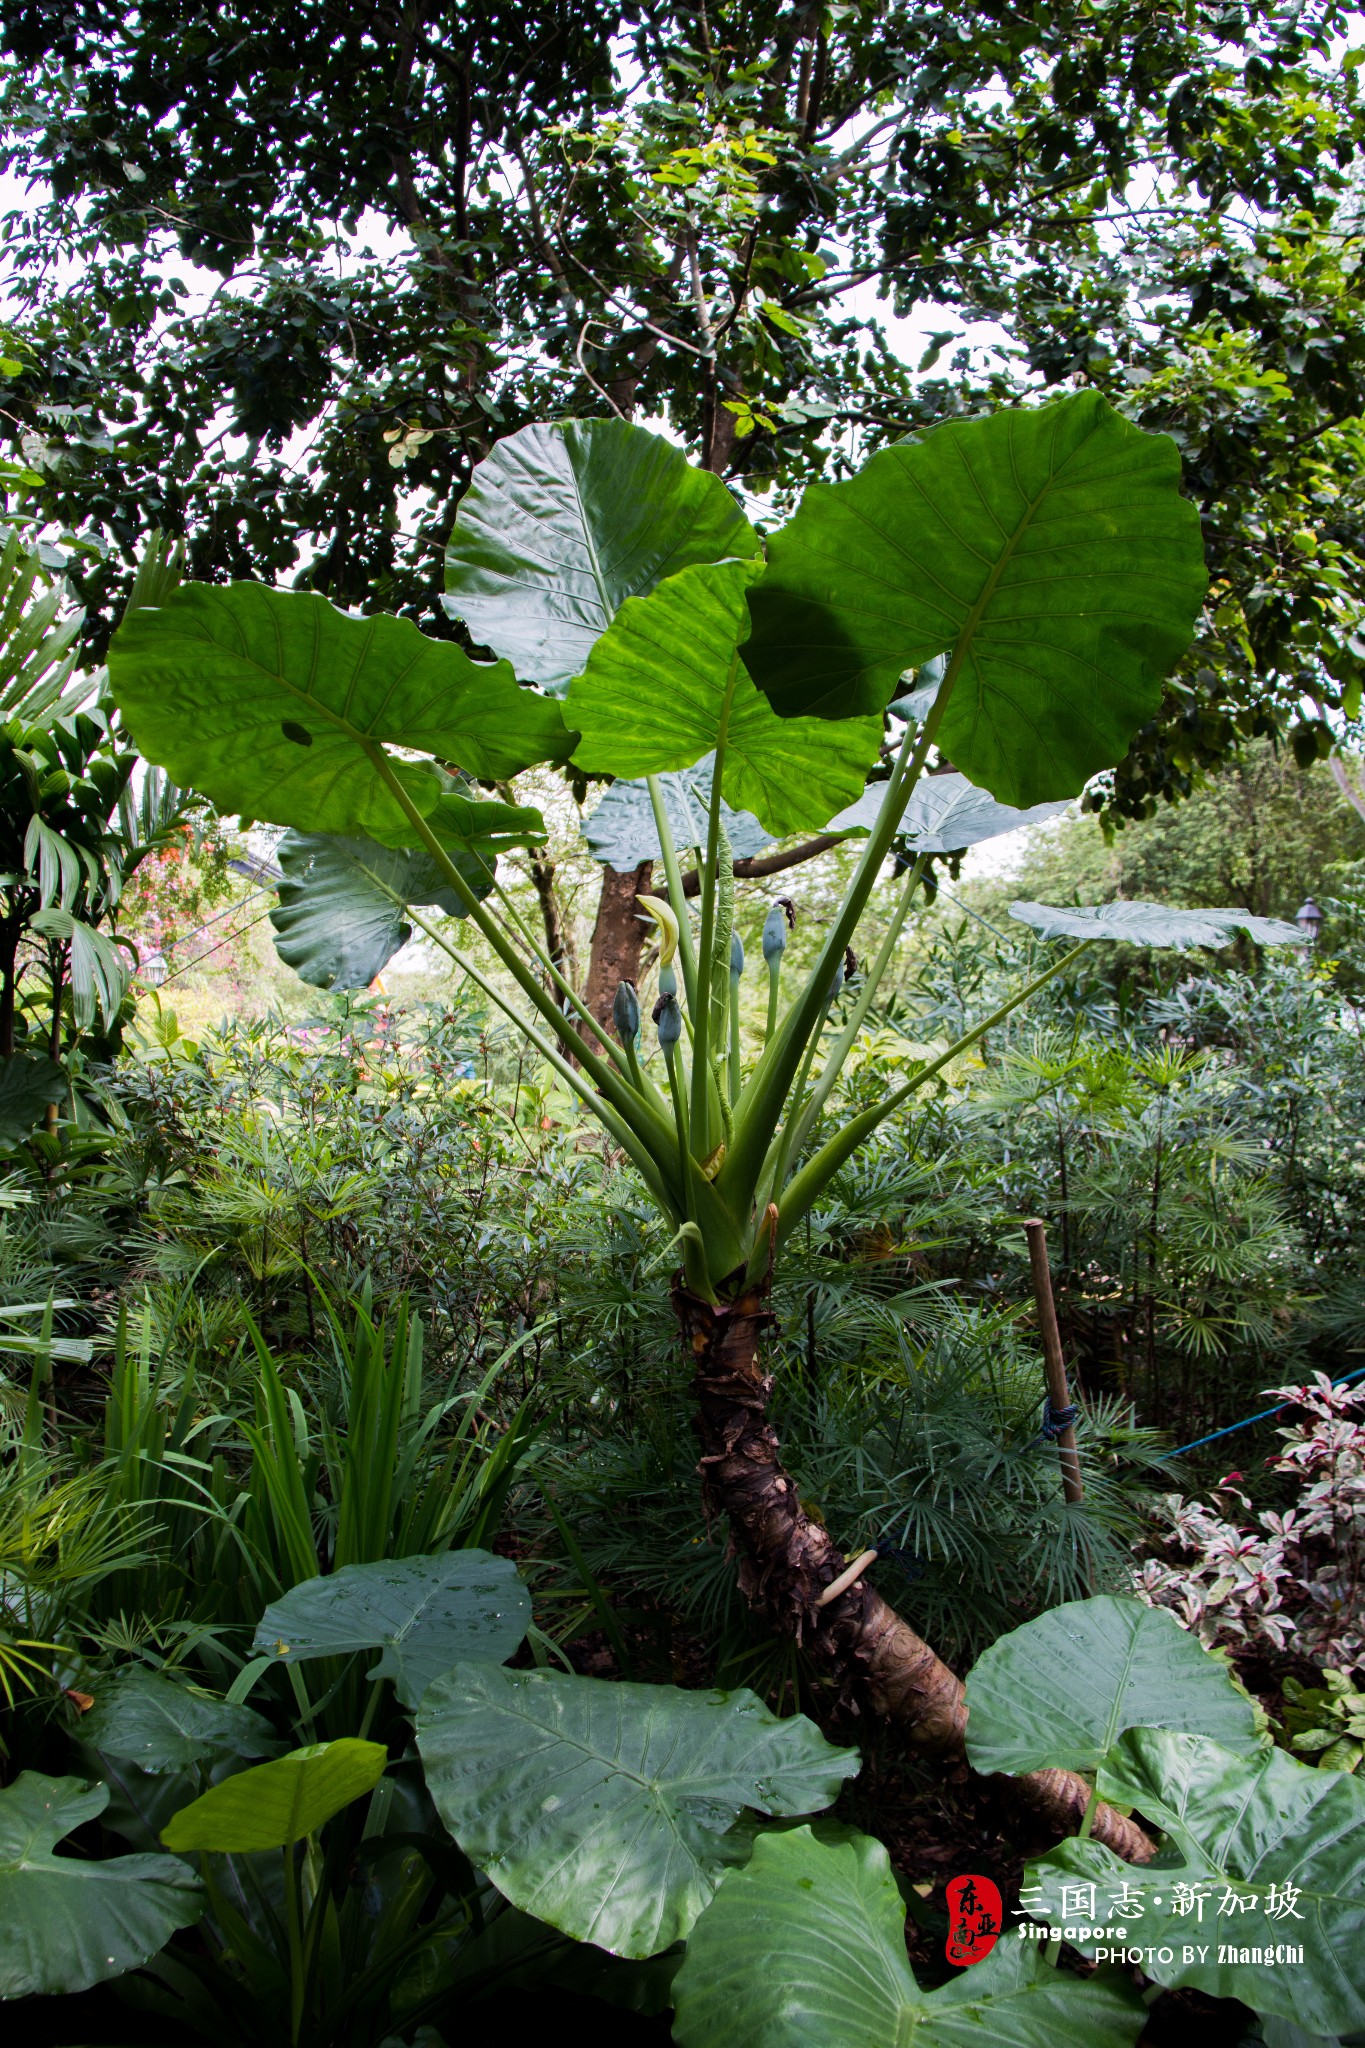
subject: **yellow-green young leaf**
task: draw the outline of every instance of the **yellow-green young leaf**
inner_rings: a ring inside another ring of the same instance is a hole
[[[1059,1605],[997,1640],[978,1660],[967,1681],[969,1758],[978,1772],[1019,1774],[1052,1767],[1091,1772],[1128,1728],[1171,1727],[1202,1733],[1245,1755],[1259,1752],[1255,1705],[1220,1661],[1208,1654],[1171,1613],[1130,1598],[1103,1596]]]
[[[947,653],[956,679],[937,735],[957,770],[1001,801],[1019,807],[1078,794],[1092,774],[1123,759],[1134,731],[1157,710],[1163,680],[1187,647],[1206,585],[1198,514],[1179,494],[1180,460],[1173,440],[1136,429],[1090,391],[1046,405],[949,423],[877,454],[848,482],[810,485],[794,518],[768,542],[768,574],[749,596],[755,627],[746,657],[756,681],[784,716],[819,714],[834,719],[881,710],[908,669]]]
[[[929,2048],[1132,2048],[1147,2019],[1134,1986],[1107,1972],[1086,1982],[1048,1967],[1035,1944],[1004,1935],[990,1955],[934,1992],[922,1991],[906,1959],[904,1909],[884,1846],[864,1836],[827,1844],[806,1827],[759,1836],[747,1866],[729,1872],[694,1928],[674,1986],[677,2048]]]
[[[774,836],[821,827],[830,815],[858,797],[882,741],[880,715],[832,724],[824,719],[779,719],[751,680],[736,652],[748,631],[745,591],[763,572],[762,563],[735,561],[682,570],[645,598],[627,600],[570,688],[565,714],[581,735],[573,759],[587,771],[634,777],[688,768],[716,750],[728,692],[730,697],[722,785],[725,798],[736,810],[752,812]]]
[[[691,564],[759,555],[759,541],[720,478],[691,466],[679,450],[658,436],[620,420],[593,420],[531,425],[501,440],[475,471],[459,509],[446,552],[447,610],[465,621],[475,641],[511,662],[519,675],[559,695],[584,667],[591,648],[626,598],[649,592],[664,578]]]
[[[239,583],[223,588],[191,584],[172,593],[160,608],[139,608],[115,635],[108,660],[113,691],[141,753],[168,769],[175,783],[206,794],[219,809],[319,833],[362,834],[394,847],[412,844],[413,824],[381,781],[366,747],[398,747],[429,755],[480,778],[504,778],[537,762],[565,760],[573,743],[556,704],[520,687],[506,663],[476,664],[457,645],[426,639],[411,622],[393,617],[350,618],[317,595]],[[421,815],[431,814],[451,786],[432,761],[393,765]]]
[[[285,1847],[312,1833],[351,1802],[372,1789],[384,1772],[388,1755],[382,1744],[344,1737],[332,1742],[308,1746],[224,1780],[175,1815],[162,1832],[163,1845],[179,1853],[194,1851],[242,1853]]]
[[[158,1952],[174,1932],[199,1919],[205,1899],[194,1873],[170,1856],[140,1854],[97,1860],[85,1855],[54,1855],[57,1842],[103,1812],[109,1801],[108,1787],[26,1771],[0,1793],[0,2000],[77,1992],[142,1965]]]

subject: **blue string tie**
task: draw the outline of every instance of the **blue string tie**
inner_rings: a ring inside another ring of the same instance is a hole
[[[1024,1448],[1032,1449],[1046,1442],[1056,1442],[1064,1430],[1074,1425],[1079,1414],[1079,1408],[1075,1403],[1054,1409],[1050,1399],[1045,1397],[1041,1425],[1038,1435]]]

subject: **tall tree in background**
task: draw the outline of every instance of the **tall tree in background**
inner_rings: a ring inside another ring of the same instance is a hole
[[[701,459],[763,505],[923,424],[1044,387],[1095,384],[1139,422],[1175,433],[1204,523],[1213,586],[1196,644],[1103,798],[1117,814],[1142,815],[1250,734],[1291,730],[1303,758],[1331,745],[1325,712],[1357,713],[1365,659],[1362,399],[1365,357],[1351,166],[1362,130],[1349,10],[1328,0],[1265,8],[1142,0],[784,7],[763,0],[409,3],[187,6],[184,0],[4,0],[6,163],[33,183],[33,204],[7,222],[9,292],[26,349],[4,405],[15,451],[43,478],[25,500],[33,513],[98,538],[71,562],[98,652],[144,533],[158,526],[187,536],[192,575],[294,581],[347,605],[401,610],[438,634],[463,631],[440,607],[442,548],[473,463],[527,419],[573,413],[663,418]],[[633,888],[608,881],[594,949],[601,989],[631,964]],[[897,357],[874,297],[936,330],[914,362]],[[994,345],[963,332],[984,318],[1002,330]]]

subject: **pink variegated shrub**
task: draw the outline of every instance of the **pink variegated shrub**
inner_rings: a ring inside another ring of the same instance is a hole
[[[1254,1514],[1234,1472],[1215,1490],[1212,1505],[1175,1494],[1164,1497],[1159,1511],[1167,1529],[1160,1539],[1165,1556],[1145,1559],[1136,1576],[1136,1590],[1149,1604],[1167,1606],[1209,1647],[1261,1646],[1302,1655],[1325,1667],[1350,1672],[1365,1663],[1365,1386],[1337,1387],[1319,1373],[1313,1383],[1270,1390],[1307,1411],[1303,1419],[1280,1432],[1285,1447],[1271,1462],[1274,1470],[1297,1477],[1303,1487],[1296,1502],[1282,1513],[1266,1510]]]

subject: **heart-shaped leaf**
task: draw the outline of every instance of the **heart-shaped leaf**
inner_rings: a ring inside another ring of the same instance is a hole
[[[592,646],[627,597],[648,593],[665,577],[692,564],[759,555],[759,541],[720,478],[692,466],[677,448],[652,433],[618,420],[593,420],[531,425],[500,441],[473,473],[446,550],[446,609],[466,622],[475,641],[511,662],[518,675],[559,695],[583,668]]]
[[[1157,904],[1126,901],[1091,907],[1055,907],[1018,900],[1010,905],[1010,915],[1034,927],[1043,938],[1104,939],[1121,940],[1135,945],[1181,949],[1193,946],[1222,946],[1231,943],[1238,932],[1245,932],[1260,945],[1306,944],[1306,936],[1290,921],[1256,916],[1242,909],[1175,909]]]
[[[306,982],[318,987],[351,989],[367,987],[413,934],[404,914],[408,906],[432,906],[461,917],[467,909],[426,853],[386,848],[368,839],[290,832],[281,841],[277,856],[283,876],[271,917],[278,956]],[[451,855],[476,896],[487,896],[492,886],[492,851],[486,864],[456,852]]]
[[[460,1846],[513,1904],[580,1940],[635,1958],[657,1953],[685,1935],[714,1890],[727,1856],[724,1836],[746,1806],[771,1814],[799,1814],[828,1806],[859,1763],[855,1752],[833,1748],[803,1716],[779,1721],[751,1691],[698,1693],[663,1686],[605,1682],[551,1671],[512,1671],[485,1665],[460,1667],[429,1687],[418,1710],[417,1735],[431,1797]]]
[[[862,1835],[834,1845],[820,1842],[808,1827],[759,1836],[747,1866],[729,1871],[689,1937],[687,1953],[676,1979],[674,2040],[686,2048],[891,2048],[1100,2048],[1131,2048],[1145,2025],[1146,2010],[1133,1985],[1106,1973],[1085,1982],[1047,1966],[1036,1944],[1003,1939],[984,1959],[933,1993],[921,1991],[906,1958],[903,1903],[884,1846]]]
[[[1022,1897],[1032,1917],[1073,1927],[1076,1946],[1093,1951],[1097,1940],[1082,1938],[1077,1924],[1106,1926],[1121,1910],[1127,1946],[1143,1949],[1146,1972],[1167,1988],[1188,1985],[1293,2020],[1307,2031],[1333,2037],[1365,2029],[1365,1787],[1349,1774],[1312,1769],[1273,1749],[1246,1758],[1198,1736],[1144,1728],[1125,1735],[1098,1772],[1100,1796],[1127,1804],[1167,1831],[1170,1840],[1155,1862],[1138,1872],[1095,1842],[1067,1841],[1028,1869]]]
[[[1050,1767],[1091,1773],[1124,1731],[1136,1727],[1176,1728],[1205,1734],[1239,1753],[1253,1756],[1261,1750],[1253,1702],[1233,1681],[1227,1669],[1184,1630],[1170,1612],[1127,1598],[1103,1596],[1059,1605],[997,1640],[976,1663],[968,1679],[968,1755],[977,1771],[1021,1774]]]
[[[195,1922],[203,1911],[204,1895],[193,1873],[171,1855],[137,1854],[102,1861],[52,1854],[57,1842],[103,1811],[110,1795],[104,1786],[26,1771],[0,1793],[0,1999],[78,1992],[141,1965],[158,1952],[174,1932]]]
[[[253,1651],[291,1663],[326,1655],[344,1655],[382,1648],[384,1653],[369,1675],[373,1679],[392,1678],[399,1700],[414,1707],[429,1683],[459,1661],[480,1658],[499,1664],[517,1650],[531,1622],[531,1601],[514,1563],[485,1551],[470,1549],[383,1563],[354,1565],[294,1587],[265,1611],[256,1633]]]
[[[412,843],[413,824],[378,777],[366,748],[400,747],[427,754],[480,778],[505,778],[536,762],[566,759],[572,743],[556,704],[519,687],[507,664],[475,664],[458,646],[425,638],[411,622],[394,617],[351,618],[317,595],[238,583],[224,588],[193,584],[174,592],[160,609],[140,608],[116,633],[109,655],[111,686],[143,755],[167,767],[175,783],[201,791],[220,809],[314,832],[367,836],[396,847]],[[422,816],[431,813],[450,786],[433,762],[391,764]]]
[[[690,767],[717,748],[721,725],[725,726],[723,794],[736,808],[752,812],[774,836],[815,827],[862,791],[868,769],[878,756],[883,731],[880,715],[834,724],[818,719],[780,719],[755,688],[736,652],[748,629],[745,590],[763,571],[761,562],[737,561],[682,570],[645,598],[628,599],[593,649],[582,674],[571,684],[565,714],[581,734],[574,761],[588,772],[634,777]]]
[[[239,1759],[270,1756],[281,1747],[268,1720],[246,1706],[214,1699],[168,1677],[131,1666],[98,1690],[94,1706],[80,1723],[81,1742],[102,1755],[124,1759],[155,1775]]]
[[[662,854],[649,789],[643,780],[620,779],[613,783],[581,829],[596,860],[625,873],[647,860],[658,861]],[[658,777],[675,848],[705,847],[707,835],[707,820],[714,755],[704,757],[692,768]],[[722,819],[734,859],[752,858],[772,842],[772,836],[751,813],[736,811],[722,802]]]
[[[768,574],[749,594],[755,629],[745,655],[754,678],[783,716],[818,714],[835,719],[882,710],[907,669],[948,653],[953,685],[937,736],[942,750],[972,782],[1020,808],[1078,794],[1093,773],[1124,758],[1133,732],[1158,709],[1162,681],[1187,647],[1206,584],[1197,511],[1179,494],[1180,460],[1174,441],[1127,424],[1097,393],[1087,392],[1036,408],[1012,408],[943,426],[878,453],[848,482],[810,485],[794,518],[768,541]]]
[[[164,1846],[177,1852],[247,1853],[286,1847],[317,1830],[352,1801],[373,1789],[386,1768],[388,1754],[382,1744],[347,1737],[331,1742],[306,1746],[224,1780],[178,1812],[161,1832]]]
[[[920,779],[904,812],[900,830],[918,852],[951,852],[1055,817],[1071,807],[1068,799],[1019,810],[1002,804],[955,772]],[[855,803],[830,820],[826,828],[829,832],[870,833],[875,827],[887,789],[884,784],[872,784]]]

